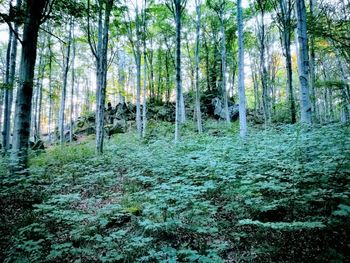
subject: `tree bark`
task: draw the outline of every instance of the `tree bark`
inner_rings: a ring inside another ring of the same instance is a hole
[[[11,118],[13,99],[13,92],[15,81],[16,66],[17,50],[18,39],[14,36],[18,34],[19,23],[14,23],[14,33],[10,30],[12,34],[12,38],[10,46],[11,47],[10,58],[10,62],[8,76],[8,87],[5,91],[4,102],[4,121],[2,129],[3,135],[3,146],[5,153],[9,148],[10,144],[11,124]],[[22,0],[17,0],[16,7],[18,9],[20,9],[22,5]]]
[[[286,73],[287,77],[287,87],[286,91],[289,107],[291,122],[293,125],[296,121],[296,111],[294,95],[292,80],[292,67],[291,48],[291,44],[292,16],[293,5],[292,0],[278,0],[278,4],[276,4],[276,11],[278,15],[280,26],[279,28],[281,37],[285,60]]]
[[[9,29],[9,36],[7,49],[6,54],[5,76],[5,80],[4,81],[6,85],[5,87],[4,94],[4,105],[5,106],[0,109],[4,108],[4,120],[2,132],[3,137],[2,138],[2,142],[4,150],[5,154],[9,148],[10,130],[10,121],[11,109],[10,96],[11,98],[13,83],[11,88],[10,78],[11,58],[11,53],[13,49],[12,47],[13,41],[11,40],[16,39],[11,29]],[[2,116],[0,116],[1,117],[0,121],[2,120]]]
[[[310,92],[311,108],[313,120],[317,121],[317,107],[316,102],[315,85],[315,81],[316,77],[315,72],[315,40],[314,33],[311,32],[310,37]],[[310,11],[311,21],[314,21],[314,0],[309,0]]]
[[[258,28],[260,56],[260,74],[262,89],[262,99],[263,109],[264,113],[265,125],[269,124],[271,120],[271,118],[270,114],[271,114],[269,105],[270,99],[268,91],[268,72],[266,68],[266,42],[265,44],[266,39],[265,18],[265,12],[266,4],[267,3],[262,0],[258,0],[258,4],[261,14],[261,19],[259,25],[258,23]]]
[[[309,89],[309,68],[308,45],[307,23],[306,20],[306,11],[305,4],[304,0],[296,0],[297,25],[298,36],[299,50],[299,70],[300,92],[301,116],[301,122],[307,124],[311,124],[312,120],[311,121],[311,116],[312,112],[311,107]]]
[[[247,130],[246,109],[246,99],[245,95],[244,76],[244,47],[243,22],[243,18],[241,2],[243,0],[237,0],[237,14],[238,36],[238,48],[239,46],[238,55],[238,81],[239,103],[239,109],[240,131],[240,136],[244,138],[247,134]]]
[[[73,22],[73,18],[71,17],[69,28],[68,38],[68,42],[67,44],[65,58],[64,56],[65,62],[64,60],[63,82],[61,94],[60,104],[59,117],[59,129],[60,145],[63,146],[65,138],[64,137],[65,112],[66,100],[67,87],[68,77],[69,67],[70,55],[72,36]]]
[[[143,57],[144,61],[143,68],[143,106],[142,111],[143,109],[142,116],[142,137],[145,138],[147,130],[147,115],[146,117],[147,109],[147,99],[146,95],[147,89],[146,91],[147,77],[147,61],[146,42],[146,0],[144,1],[143,16]]]
[[[183,101],[182,89],[181,66],[181,15],[182,11],[181,0],[172,0],[174,1],[175,13],[174,11],[176,30],[176,55],[175,59],[176,77],[176,106],[175,129],[175,142],[179,141],[180,139],[180,130],[181,122],[182,124],[184,118],[183,113],[184,104]]]
[[[53,58],[51,36],[52,35],[48,34],[48,46],[49,56],[48,67],[49,73],[48,71],[49,84],[48,82],[49,90],[49,103],[48,122],[48,141],[50,145],[52,141],[52,134],[51,130],[52,120],[52,114],[53,100],[52,81],[52,56]]]
[[[220,10],[220,29],[222,38],[221,49],[221,74],[222,86],[221,84],[222,91],[222,95],[224,103],[225,118],[227,123],[230,123],[230,117],[228,109],[228,100],[226,86],[226,36],[224,22],[224,0],[222,0]]]
[[[107,80],[107,57],[108,37],[109,31],[110,15],[112,8],[113,4],[113,0],[99,0],[99,17],[98,40],[96,56],[96,73],[97,85],[96,108],[96,154],[103,154],[104,128],[104,121],[105,99]],[[103,8],[103,3],[105,3],[104,19],[102,14]]]
[[[73,121],[74,103],[74,96],[75,78],[75,63],[76,47],[74,35],[74,23],[73,21],[72,38],[72,62],[71,79],[71,83],[70,110],[70,123],[69,121],[70,127],[70,134],[69,132],[70,137],[69,139],[72,144],[73,140]]]
[[[196,99],[196,113],[197,127],[198,133],[202,133],[202,120],[200,104],[200,93],[199,72],[199,62],[200,42],[200,37],[201,17],[201,12],[200,8],[201,2],[200,0],[196,0],[196,13],[197,17],[196,26],[196,37],[195,58],[195,79]]]
[[[43,16],[43,11],[48,0],[26,0],[26,15],[23,32],[21,61],[19,75],[19,84],[17,92],[14,132],[13,147],[11,158],[11,170],[14,172],[26,172],[28,156],[27,155],[31,116],[31,105],[33,90],[33,82],[37,43],[39,27]]]

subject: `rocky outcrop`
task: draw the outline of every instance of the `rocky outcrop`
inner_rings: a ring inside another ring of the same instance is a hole
[[[216,97],[211,101],[214,110],[213,113],[214,118],[223,120],[226,119],[226,116],[224,104],[222,100],[220,98]],[[239,106],[240,105],[236,104],[229,103],[228,110],[230,118],[231,121],[235,121],[238,119],[239,115]]]

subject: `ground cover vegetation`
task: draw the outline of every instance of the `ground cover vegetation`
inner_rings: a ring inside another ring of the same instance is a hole
[[[252,128],[254,132],[246,139],[240,138],[238,125],[229,126],[216,122],[209,122],[204,124],[205,132],[200,135],[196,134],[194,124],[186,122],[183,132],[182,142],[174,145],[172,136],[174,127],[168,123],[150,123],[157,135],[140,140],[136,133],[121,134],[107,142],[105,154],[94,156],[94,146],[91,140],[72,146],[51,148],[44,154],[32,153],[30,159],[30,177],[15,177],[7,173],[2,163],[1,199],[2,219],[1,256],[8,262],[346,262],[349,258],[350,205],[349,196],[350,143],[348,126],[333,124],[311,129],[296,125],[281,125],[270,129]]]

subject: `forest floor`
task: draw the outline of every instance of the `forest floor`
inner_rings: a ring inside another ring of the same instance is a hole
[[[94,143],[92,139],[65,147],[53,147],[40,154],[32,152],[30,160],[30,177],[14,177],[7,174],[5,161],[0,161],[1,186],[0,199],[1,218],[0,255],[6,262],[350,262],[350,127],[336,124],[305,129],[297,125],[279,125],[267,130],[256,127],[251,129],[248,138],[240,140],[237,123],[229,127],[217,122],[208,122],[202,135],[196,134],[193,124],[184,124],[181,142],[175,144],[173,140],[173,124],[151,124],[151,135],[142,141],[133,133],[116,135],[106,142],[105,153],[97,158],[94,154]]]

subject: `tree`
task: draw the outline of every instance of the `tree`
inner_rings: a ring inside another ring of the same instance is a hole
[[[309,68],[310,69],[309,76],[310,96],[311,104],[312,116],[315,121],[317,118],[316,96],[315,93],[316,72],[315,71],[315,37],[313,32],[309,30],[310,38],[310,48],[309,61],[310,59]],[[314,0],[309,0],[310,16],[312,21],[316,20],[315,19],[314,12]]]
[[[92,37],[90,33],[90,14],[88,13],[88,41],[92,52],[95,58],[96,62],[96,80],[97,84],[96,99],[96,154],[103,154],[104,128],[104,121],[105,99],[106,95],[107,75],[107,54],[108,38],[110,19],[110,14],[112,10],[113,4],[113,0],[97,0],[98,20],[98,35],[97,46],[93,43]],[[90,0],[88,0],[88,12],[90,11]]]
[[[309,91],[309,64],[308,41],[307,25],[306,16],[306,9],[304,0],[296,0],[297,25],[298,38],[299,48],[298,57],[299,55],[299,70],[300,92],[301,116],[301,122],[307,124],[311,124],[311,107]]]
[[[70,64],[70,55],[72,39],[73,23],[73,18],[71,15],[70,19],[68,35],[68,39],[67,43],[63,43],[66,48],[65,51],[64,59],[63,72],[63,83],[61,93],[60,107],[59,114],[59,129],[60,145],[63,146],[65,138],[64,129],[65,131],[64,123],[65,125],[65,113],[66,97],[68,81],[68,75]]]
[[[268,90],[268,71],[266,65],[266,53],[267,49],[266,45],[267,33],[266,27],[265,14],[268,8],[268,1],[262,0],[257,0],[257,8],[260,13],[260,21],[257,16],[256,22],[257,20],[259,46],[260,56],[260,74],[262,90],[262,101],[263,109],[264,113],[265,125],[270,123],[271,119],[271,113],[269,105],[270,105],[270,98]]]
[[[52,86],[53,86],[52,81],[52,58],[53,60],[52,43],[51,36],[52,35],[48,34],[48,41],[47,39],[48,45],[48,60],[49,58],[48,65],[48,77],[49,95],[48,93],[49,98],[49,102],[48,121],[48,141],[50,145],[52,141],[52,133],[51,129],[52,117],[53,97],[53,93]]]
[[[226,51],[226,39],[225,24],[224,15],[226,2],[225,0],[221,0],[218,2],[213,2],[209,1],[209,4],[211,8],[215,11],[219,19],[220,28],[221,40],[220,52],[221,58],[221,68],[220,72],[221,82],[221,93],[222,99],[224,103],[224,107],[225,119],[228,124],[230,121],[230,117],[228,109],[228,101],[226,84],[227,84],[226,76],[227,70],[226,62],[227,58]]]
[[[2,142],[5,153],[9,149],[10,143],[10,138],[11,116],[11,111],[13,100],[13,92],[15,76],[16,67],[17,49],[17,45],[18,41],[17,39],[19,24],[16,20],[14,27],[13,33],[11,29],[9,29],[10,34],[8,46],[8,70],[6,78],[7,86],[5,90],[4,101],[4,120],[2,133],[3,135]],[[17,10],[20,10],[22,4],[22,0],[17,0],[16,7]]]
[[[176,29],[176,50],[175,54],[176,54],[175,58],[176,78],[176,103],[175,124],[175,143],[180,139],[180,127],[185,118],[183,94],[182,91],[181,63],[181,16],[185,8],[187,0],[171,0],[171,3],[167,2],[167,6],[172,12],[174,16]]]
[[[24,0],[25,10],[25,21],[23,30],[22,49],[19,73],[19,84],[17,92],[16,106],[15,111],[14,132],[13,147],[11,157],[11,168],[13,172],[26,172],[27,164],[27,155],[30,126],[31,114],[31,108],[33,89],[33,84],[34,70],[37,52],[37,43],[39,27],[46,17],[44,13],[52,7],[52,1],[50,5],[49,0]]]
[[[202,117],[200,101],[200,93],[199,72],[199,62],[200,42],[200,38],[201,18],[201,2],[200,0],[196,0],[196,13],[197,17],[196,24],[196,31],[195,62],[195,77],[196,97],[196,103],[195,107],[196,109],[196,113],[197,127],[198,133],[202,133]]]
[[[143,106],[142,111],[143,109],[142,116],[142,137],[146,137],[147,119],[147,115],[146,117],[147,111],[147,99],[146,95],[147,73],[147,61],[146,42],[146,25],[147,27],[146,18],[146,0],[144,0],[143,12],[143,57],[144,61],[143,70]]]
[[[283,48],[283,52],[285,59],[285,64],[287,76],[287,88],[286,93],[288,97],[290,114],[292,124],[296,122],[296,112],[292,79],[292,70],[291,47],[291,40],[292,26],[293,28],[292,22],[293,0],[274,0],[274,6],[276,11],[277,17],[278,26],[281,37]]]
[[[142,137],[142,133],[141,110],[141,103],[140,105],[141,99],[141,47],[142,45],[141,26],[142,21],[139,12],[138,6],[136,3],[135,12],[135,20],[133,24],[131,20],[129,11],[127,12],[128,16],[127,27],[128,37],[132,50],[134,57],[136,68],[136,122],[138,135]],[[134,23],[134,28],[133,26]]]
[[[73,26],[72,33],[72,62],[71,81],[71,87],[70,106],[70,119],[69,123],[70,127],[70,134],[69,132],[70,137],[69,139],[71,143],[73,140],[73,121],[74,103],[74,98],[75,92],[74,94],[75,80],[75,67],[76,47],[76,42],[74,34],[74,28]],[[74,21],[73,24],[74,26]]]
[[[246,108],[245,86],[244,85],[244,49],[243,20],[243,16],[242,5],[241,0],[237,0],[237,14],[238,36],[238,81],[239,103],[239,111],[240,129],[240,133],[241,137],[245,137],[247,134]]]

